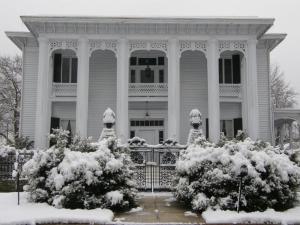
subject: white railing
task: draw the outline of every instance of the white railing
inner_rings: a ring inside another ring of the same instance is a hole
[[[241,84],[221,84],[220,83],[219,88],[220,97],[230,97],[241,98],[242,94],[241,96]]]
[[[129,83],[129,96],[136,97],[155,96],[160,96],[164,97],[168,95],[168,84],[166,83]]]
[[[53,96],[58,97],[76,97],[77,85],[77,83],[53,83],[53,84],[52,88]]]

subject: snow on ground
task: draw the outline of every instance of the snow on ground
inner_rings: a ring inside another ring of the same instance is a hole
[[[112,211],[107,209],[100,209],[86,210],[78,209],[74,210],[66,209],[58,209],[49,205],[45,203],[30,203],[26,201],[27,193],[20,193],[21,201],[19,207],[17,204],[17,192],[11,193],[0,193],[0,224],[24,224],[47,223],[53,223],[57,222],[68,223],[68,222],[73,223],[106,223],[112,221],[114,215]]]
[[[210,209],[207,210],[202,213],[202,217],[205,219],[206,223],[246,223],[250,222],[251,223],[265,223],[267,222],[279,224],[279,223],[284,224],[291,224],[300,223],[300,206],[293,208],[283,212],[279,212],[272,210],[274,209],[269,209],[263,212],[253,212],[249,213],[243,212],[238,213],[235,211],[226,211],[218,210],[214,211]]]
[[[141,207],[135,207],[137,208],[133,208],[127,213],[132,213],[139,212],[143,211],[143,208]]]
[[[190,211],[186,211],[185,213],[184,211],[184,216],[189,217],[190,216],[194,217],[198,217],[197,214]]]

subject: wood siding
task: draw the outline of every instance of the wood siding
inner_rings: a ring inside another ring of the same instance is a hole
[[[92,136],[94,140],[98,140],[103,127],[102,116],[106,108],[109,107],[114,111],[116,111],[116,96],[117,92],[116,83],[117,64],[116,58],[113,52],[109,51],[102,51],[98,50],[92,53],[90,60],[90,66],[89,89],[89,94],[88,117],[88,136]]]
[[[205,118],[207,118],[208,112],[207,84],[207,62],[206,58],[203,53],[195,51],[187,51],[182,54],[180,62],[180,106],[181,110],[180,115],[181,120],[180,123],[180,143],[186,143],[190,127],[189,114],[192,109],[197,108],[201,111],[202,115],[203,123],[203,132],[205,132]]]
[[[20,132],[22,136],[29,136],[30,140],[34,140],[35,119],[36,115],[35,116],[36,110],[36,101],[38,66],[38,47],[25,47],[23,51],[23,85],[22,94],[21,117],[21,132]]]
[[[265,49],[258,48],[257,51],[257,72],[258,94],[259,116],[259,137],[263,140],[271,142],[272,141],[271,124],[270,100],[269,71],[269,52]]]

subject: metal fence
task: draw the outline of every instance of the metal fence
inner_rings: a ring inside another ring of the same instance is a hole
[[[134,176],[137,183],[137,188],[141,190],[169,190],[173,187],[173,182],[176,171],[176,162],[179,156],[180,152],[184,147],[171,146],[167,146],[155,147],[148,146],[146,147],[130,147],[131,158],[135,166],[135,171]]]
[[[23,151],[18,153],[18,159],[16,152],[10,152],[8,153],[3,157],[0,156],[0,181],[3,180],[10,180],[14,179],[12,175],[14,168],[15,170],[14,165],[16,163],[18,163],[19,168],[23,168],[22,167],[26,162],[32,158],[34,153],[32,151],[28,151],[28,152]]]

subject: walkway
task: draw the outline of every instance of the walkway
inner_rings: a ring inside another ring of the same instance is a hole
[[[159,222],[164,223],[191,223],[195,224],[204,223],[204,221],[200,214],[196,214],[189,211],[184,206],[179,204],[174,198],[171,193],[166,192],[160,193],[139,193],[139,197],[138,202],[139,207],[134,209],[129,212],[115,214],[114,222],[120,222],[151,223],[155,223]]]

